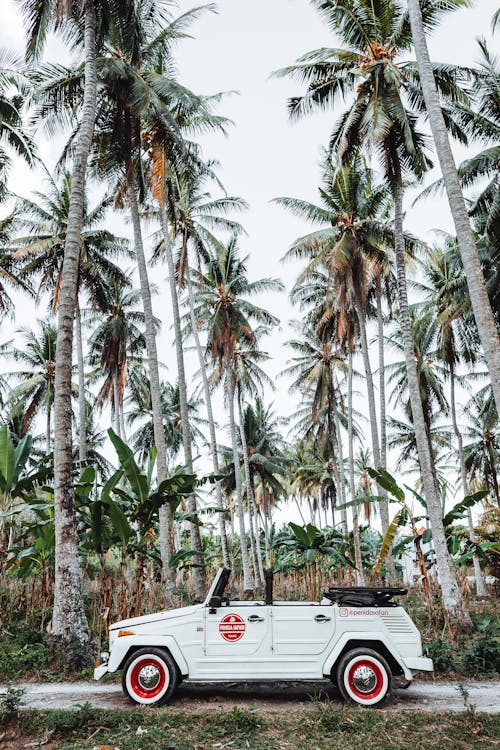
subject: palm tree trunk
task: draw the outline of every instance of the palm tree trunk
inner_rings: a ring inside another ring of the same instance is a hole
[[[119,407],[119,415],[120,431],[122,439],[126,442],[127,438],[125,429],[124,414],[124,410],[123,399]]]
[[[458,426],[456,411],[455,386],[455,374],[453,364],[450,368],[450,406],[453,430],[457,441],[459,456],[460,471],[463,495],[467,496],[469,493],[462,435]],[[474,554],[473,561],[473,565],[477,596],[483,597],[487,595],[478,557]],[[471,509],[469,507],[467,515],[470,539],[475,544],[476,538],[473,522]]]
[[[371,433],[373,457],[376,469],[381,466],[381,458],[376,413],[373,379],[369,355],[365,315],[359,300],[356,296],[355,303],[355,307],[359,326],[361,349],[365,371]],[[379,502],[383,535],[385,534],[389,525],[389,515],[387,497],[387,493],[380,485],[378,488],[379,494],[383,499]],[[392,562],[392,557],[388,557],[389,566]]]
[[[169,276],[169,283],[173,315],[175,343],[177,366],[180,409],[184,457],[188,472],[193,473],[191,437],[189,422],[186,377],[185,372],[182,336],[174,261],[173,256],[165,202],[160,201],[160,217],[165,245],[165,251]],[[204,563],[203,547],[199,527],[196,523],[189,522],[191,548],[198,553],[194,556],[193,579],[195,590],[195,598],[200,602],[204,600],[206,587],[206,569]],[[197,504],[195,496],[191,495],[188,499],[187,504],[190,513],[197,513]]]
[[[47,408],[46,423],[46,453],[50,455],[51,449],[51,408],[49,403]]]
[[[411,408],[425,497],[431,525],[436,558],[436,565],[441,587],[443,606],[451,623],[461,622],[468,627],[471,619],[465,609],[460,590],[454,573],[451,566],[442,519],[441,500],[434,481],[431,452],[421,398],[414,352],[411,323],[408,302],[404,247],[403,220],[403,193],[401,169],[395,148],[393,154],[394,182],[394,223],[398,297],[400,318],[399,322],[402,332]]]
[[[219,474],[219,467],[218,452],[210,388],[206,370],[205,360],[199,336],[194,307],[194,299],[188,259],[186,259],[186,272],[185,276],[187,281],[188,301],[191,326],[198,358],[203,387],[209,431],[213,470],[215,475]],[[226,525],[226,519],[224,513],[219,513],[219,530],[221,542],[222,558],[224,566],[230,568],[231,564],[228,547]],[[225,504],[220,481],[216,481],[215,486],[217,508],[225,508]]]
[[[297,509],[301,518],[303,526],[304,525],[306,525],[305,519],[303,515],[299,499],[299,497],[296,492],[295,494],[294,492],[294,497]],[[333,510],[333,506],[332,505],[333,527],[335,524],[335,519]]]
[[[144,250],[134,175],[134,167],[131,156],[132,146],[130,141],[126,163],[126,177],[128,198],[131,212],[134,240],[143,304],[146,345],[151,393],[154,439],[157,452],[157,479],[159,484],[167,478],[167,466],[165,436],[163,427],[160,382],[155,329],[147,267]],[[167,586],[167,597],[169,596],[175,575],[169,566],[170,558],[175,552],[174,530],[172,516],[169,505],[160,507],[159,516],[160,538],[160,549],[164,579]]]
[[[240,437],[242,448],[245,479],[246,490],[249,518],[249,529],[254,575],[255,587],[258,588],[263,582],[260,575],[259,560],[257,550],[258,538],[255,537],[253,520],[255,513],[255,504],[253,492],[248,454],[248,449],[244,427],[244,420],[241,399],[241,393],[238,388],[237,395],[240,429]]]
[[[75,325],[77,358],[78,382],[78,427],[79,449],[79,461],[82,468],[87,458],[86,419],[85,388],[84,355],[83,357],[82,327],[79,300],[77,294],[75,313]]]
[[[267,494],[266,488],[263,484],[263,501],[262,505],[264,526],[265,552],[266,565],[269,566],[271,565],[270,538],[270,521],[269,500]]]
[[[346,501],[345,488],[346,490],[346,482],[344,464],[344,458],[341,434],[340,420],[338,410],[335,394],[332,403],[332,407],[334,419],[338,457],[339,488],[340,500],[340,504],[344,505]],[[342,525],[344,534],[347,534],[348,529],[347,520],[347,509],[342,507],[341,514]],[[335,526],[334,512],[332,507],[333,525]],[[335,385],[336,391],[338,391],[338,385],[336,382]]]
[[[348,447],[349,475],[350,493],[351,501],[356,500],[354,465],[353,417],[353,353],[349,346],[348,359]],[[352,506],[353,520],[353,543],[354,547],[357,581],[357,586],[364,586],[364,579],[360,543],[358,516],[358,506]]]
[[[250,478],[253,503],[253,513],[254,531],[256,543],[257,560],[261,583],[263,583],[265,578],[261,546],[260,541],[259,516],[259,510],[257,506],[254,479],[254,475],[250,473]]]
[[[386,416],[385,377],[385,361],[384,338],[384,325],[382,307],[382,289],[380,276],[377,276],[376,283],[377,318],[378,340],[379,368],[379,401],[380,405],[379,409],[380,413],[380,458],[382,468],[387,469],[387,439]]]
[[[116,370],[113,375],[113,428],[116,434],[121,437],[120,422],[119,390],[118,387],[118,378]]]
[[[72,468],[72,391],[71,386],[73,331],[75,308],[77,292],[80,249],[80,238],[85,196],[85,180],[87,164],[95,124],[97,83],[96,60],[96,18],[93,0],[86,0],[83,7],[84,21],[84,46],[85,70],[83,107],[73,167],[70,201],[61,282],[56,351],[54,415],[54,509],[55,531],[55,570],[54,603],[52,621],[52,635],[62,641],[77,640],[83,648],[89,648],[90,635],[82,595],[82,572],[79,564]]]
[[[500,415],[500,339],[493,315],[489,298],[462,191],[441,108],[425,36],[419,0],[408,0],[408,7],[410,22],[422,89],[431,129],[437,152],[456,232],[473,312],[489,371],[497,410]]]
[[[239,527],[243,578],[243,584],[244,592],[249,592],[253,591],[253,587],[251,577],[245,527],[242,491],[241,473],[240,469],[234,408],[235,389],[230,380],[231,376],[229,372],[226,381],[227,398],[228,402],[231,438],[237,500],[237,511]]]
[[[328,439],[329,445],[336,490],[336,496],[334,500],[332,498],[332,514],[333,522],[335,525],[334,514],[334,505],[342,496],[341,483],[336,455],[337,453],[338,441],[336,432],[336,426],[333,412],[336,408],[335,395],[331,387],[328,397]],[[326,505],[325,507],[325,519],[326,517]],[[328,525],[327,520],[325,525]]]

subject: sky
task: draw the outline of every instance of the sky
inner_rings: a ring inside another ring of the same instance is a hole
[[[317,114],[293,124],[289,122],[286,105],[287,97],[301,93],[300,83],[270,77],[272,72],[293,62],[304,52],[323,46],[335,46],[338,42],[308,0],[218,0],[218,13],[206,13],[192,26],[193,39],[181,41],[176,56],[180,81],[198,93],[207,94],[223,91],[236,91],[221,106],[220,111],[234,122],[227,137],[218,134],[200,138],[205,155],[221,162],[220,176],[228,194],[242,196],[250,205],[250,210],[240,218],[248,234],[240,241],[248,260],[249,278],[280,277],[286,286],[287,293],[260,295],[257,301],[280,319],[281,325],[261,347],[273,355],[266,369],[277,386],[274,392],[265,394],[279,416],[288,416],[296,410],[296,398],[289,395],[287,380],[279,376],[290,356],[285,343],[293,336],[288,321],[301,315],[289,302],[288,295],[299,270],[296,263],[283,263],[281,259],[294,239],[312,229],[306,223],[293,217],[271,201],[278,196],[293,196],[316,202],[321,146],[326,143],[335,117],[334,111]],[[431,59],[471,66],[478,58],[476,36],[490,37],[490,20],[497,6],[496,0],[476,0],[471,7],[446,16],[444,23],[429,39]],[[445,197],[437,197],[411,206],[417,192],[409,191],[405,201],[405,228],[431,243],[436,229],[452,231],[451,217]],[[175,378],[167,280],[152,271],[160,292],[154,299],[155,312],[165,321],[159,342],[160,356],[167,366],[166,377]],[[14,0],[0,0],[0,46],[23,54],[23,32],[17,4]],[[8,186],[17,194],[28,195],[31,190],[44,188],[40,173],[16,162]],[[42,318],[45,311],[42,306],[36,312],[26,298],[18,298],[15,322],[2,322],[1,340],[8,339],[19,325],[31,325],[35,314]],[[40,154],[49,168],[55,164],[64,143],[64,137],[50,139],[39,133]],[[59,40],[52,39],[47,49],[47,59],[68,63],[67,52]],[[131,236],[125,215],[111,216],[105,224],[119,235]],[[356,407],[363,413],[368,413],[361,383]],[[179,11],[190,9],[194,3],[179,0]],[[464,148],[454,146],[457,160],[464,158]],[[196,368],[192,353],[187,352],[188,367]],[[222,406],[217,405],[220,424],[225,424]],[[427,184],[435,179],[439,173],[435,169],[426,179]]]

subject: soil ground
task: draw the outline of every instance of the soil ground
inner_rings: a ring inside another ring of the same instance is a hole
[[[340,706],[340,700],[336,690],[329,681],[315,683],[276,683],[256,684],[240,683],[208,684],[182,682],[169,706],[192,712],[204,711],[213,709],[252,708],[268,712],[288,712],[300,708],[314,707],[318,702],[314,698]],[[110,709],[134,708],[123,694],[119,683],[113,684],[91,681],[64,683],[21,683],[17,685],[25,688],[23,709],[75,709],[87,702],[95,708]],[[395,689],[383,708],[387,710],[452,711],[464,711],[465,707],[457,682],[420,682],[416,681],[407,690]],[[500,682],[464,680],[463,684],[468,692],[468,702],[479,712],[500,713]],[[0,686],[0,695],[6,688]]]

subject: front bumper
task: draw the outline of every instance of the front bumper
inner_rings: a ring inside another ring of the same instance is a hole
[[[101,679],[104,675],[104,674],[108,673],[108,665],[106,664],[102,664],[94,669],[94,672],[93,679],[97,681],[97,680]]]
[[[405,657],[404,660],[406,666],[413,672],[424,671],[433,671],[433,664],[432,659],[425,657]]]

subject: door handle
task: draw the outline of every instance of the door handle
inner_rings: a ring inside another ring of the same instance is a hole
[[[263,622],[264,620],[264,618],[259,616],[259,615],[254,614],[249,616],[248,619],[249,622]]]
[[[315,621],[320,623],[324,622],[328,622],[331,621],[331,618],[326,616],[322,614],[319,614],[314,617]]]

